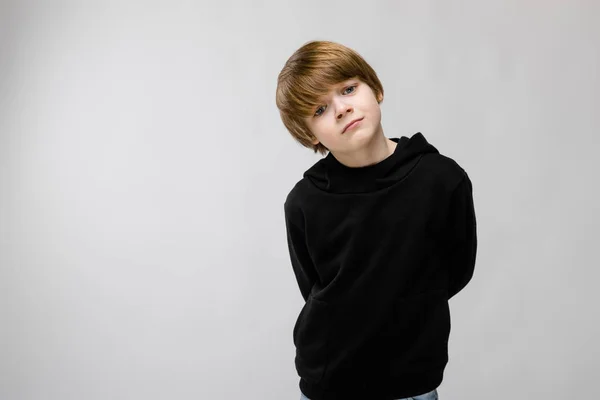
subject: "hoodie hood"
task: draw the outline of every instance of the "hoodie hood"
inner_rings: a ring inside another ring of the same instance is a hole
[[[421,132],[417,132],[410,138],[403,136],[399,138],[389,138],[398,144],[392,154],[378,163],[362,167],[349,167],[339,162],[331,152],[324,158],[320,160],[305,172],[303,176],[320,189],[327,192],[340,194],[347,193],[361,193],[370,192],[389,187],[403,178],[416,166],[421,158],[428,153],[439,153],[437,149],[427,141]]]

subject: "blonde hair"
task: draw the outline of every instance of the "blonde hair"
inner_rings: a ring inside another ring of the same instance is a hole
[[[313,149],[315,153],[325,155],[328,149],[320,143],[313,145],[315,137],[306,125],[304,119],[313,115],[318,99],[327,94],[332,86],[352,78],[358,78],[370,86],[379,102],[383,100],[383,87],[373,68],[355,51],[338,43],[327,41],[309,41],[297,50],[293,54],[286,62],[278,77],[276,93],[276,103],[283,123],[295,140],[305,147]]]

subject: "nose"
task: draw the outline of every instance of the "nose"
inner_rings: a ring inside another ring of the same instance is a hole
[[[352,107],[348,106],[347,108],[346,106],[346,111],[344,112],[350,113],[352,111]],[[344,114],[343,112],[340,112],[337,117],[338,119],[342,119]]]

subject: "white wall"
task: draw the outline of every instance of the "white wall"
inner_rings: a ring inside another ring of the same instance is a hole
[[[185,399],[299,399],[291,330],[302,305],[287,252],[282,205],[289,190],[319,156],[295,143],[282,124],[275,105],[276,78],[286,59],[305,42],[315,39],[335,40],[357,50],[376,69],[384,85],[383,126],[387,137],[410,136],[419,131],[444,154],[460,162],[472,178],[478,223],[479,245],[475,276],[467,288],[451,301],[452,323],[449,363],[439,392],[441,400],[598,398],[599,344],[599,191],[600,65],[600,3],[593,1],[318,1],[138,2],[123,0],[108,2],[0,2],[0,398],[8,400]]]

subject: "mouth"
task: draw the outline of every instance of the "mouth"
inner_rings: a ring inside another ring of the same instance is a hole
[[[357,125],[358,122],[363,120],[364,117],[361,118],[357,119],[356,119],[352,121],[343,128],[345,129],[341,132],[343,133],[350,128],[350,129]]]

